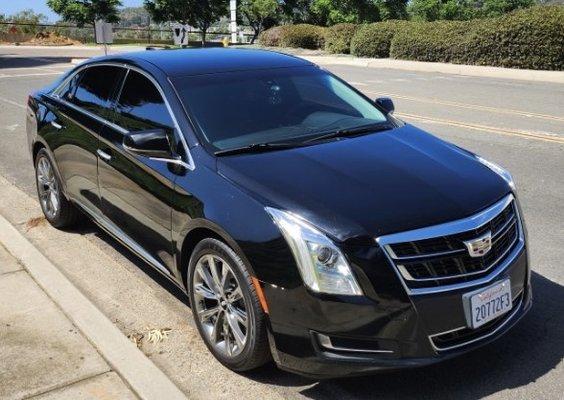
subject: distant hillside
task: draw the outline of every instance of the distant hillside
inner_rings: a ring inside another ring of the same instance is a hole
[[[150,17],[146,10],[142,7],[126,7],[121,10],[119,15],[121,20],[119,25],[123,27],[137,27],[141,26],[146,27],[149,23]]]

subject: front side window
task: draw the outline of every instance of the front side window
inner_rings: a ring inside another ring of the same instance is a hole
[[[164,129],[168,132],[172,132],[174,125],[163,98],[158,90],[152,82],[145,76],[131,69],[127,76],[117,103],[116,110],[117,114],[115,122],[120,126],[129,131],[137,131],[153,129]]]
[[[108,101],[112,95],[123,72],[122,68],[111,66],[94,66],[88,68],[83,72],[73,96],[66,100],[86,110],[104,118],[108,118],[111,112],[108,106]]]
[[[182,101],[194,117],[204,138],[216,150],[226,150],[259,143],[276,142],[300,142],[336,130],[345,129],[374,124],[388,123],[387,117],[369,101],[357,93],[350,87],[328,73],[315,67],[295,67],[253,71],[233,72],[176,78],[174,82]]]
[[[67,101],[71,101],[74,96],[78,83],[84,72],[85,71],[81,71],[72,76],[68,81],[62,88],[57,91],[57,94],[63,99]]]

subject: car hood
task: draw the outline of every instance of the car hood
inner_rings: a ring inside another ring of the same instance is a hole
[[[424,227],[469,216],[490,205],[508,193],[510,189],[503,179],[475,159],[472,154],[409,125],[393,130],[285,150],[227,156],[218,158],[218,172],[266,205],[289,211],[298,214],[337,240],[365,241],[381,235]]]

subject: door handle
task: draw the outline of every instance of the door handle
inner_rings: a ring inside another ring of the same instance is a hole
[[[97,152],[98,156],[103,160],[107,162],[111,160],[112,158],[113,157],[109,154],[100,149],[98,149]]]
[[[51,121],[50,123],[55,129],[60,130],[64,127],[58,123],[54,121]]]

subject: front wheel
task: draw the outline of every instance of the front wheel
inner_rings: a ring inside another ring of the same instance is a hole
[[[188,282],[192,311],[200,334],[209,350],[225,366],[236,371],[245,371],[259,367],[270,359],[266,329],[266,316],[262,309],[248,270],[241,258],[226,244],[217,239],[203,239],[196,247],[191,257],[188,272]]]

